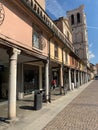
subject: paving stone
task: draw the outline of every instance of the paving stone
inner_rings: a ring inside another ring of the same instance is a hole
[[[88,87],[78,96],[66,107],[49,123],[46,126],[43,130],[98,130],[98,81],[94,81],[93,83],[88,86],[90,87]]]
[[[88,85],[92,83],[90,82],[86,84],[85,84],[79,88],[67,93],[67,95],[60,96],[59,91],[57,89],[51,93],[55,95],[52,96],[52,103],[47,104],[43,104],[43,108],[42,109],[38,111],[35,111],[31,108],[33,108],[33,97],[28,97],[21,101],[17,101],[17,116],[18,120],[14,123],[10,124],[6,124],[5,122],[1,121],[0,123],[2,124],[0,128],[0,130],[43,130],[67,130],[92,130],[90,129],[86,129],[90,127],[90,120],[92,122],[96,122],[97,125],[97,117],[96,113],[97,111],[96,107],[98,105],[96,101],[95,104],[92,105],[92,103],[94,99],[95,101],[95,96],[91,95],[92,92],[88,91],[90,90],[85,89],[86,87],[89,88],[89,86]],[[7,117],[7,113],[8,109],[7,102],[5,105],[1,105],[0,108],[0,117]],[[87,124],[89,125],[85,125],[85,121],[88,114],[86,111],[90,111],[88,112],[91,113],[92,113],[92,110],[88,110],[88,107],[92,107],[94,110],[93,114],[89,114],[89,119],[88,117]],[[94,130],[98,130],[98,126],[93,123],[91,126],[93,126]],[[91,99],[90,99],[92,102],[89,103],[88,101],[86,102],[85,99],[86,97],[89,101],[89,94],[91,97]],[[83,96],[81,96],[83,90],[86,91],[87,95],[83,94]],[[92,87],[91,91],[94,91]],[[70,105],[67,104],[71,103],[70,104]],[[56,118],[53,117],[57,116],[56,117]],[[52,121],[52,122],[49,121],[53,120]],[[78,97],[76,96],[79,95]],[[84,111],[85,113],[82,112]],[[83,105],[83,109],[82,107]],[[86,105],[86,109],[85,107]],[[92,115],[95,114],[95,116],[94,115]],[[95,117],[93,118],[93,116]],[[76,97],[78,98],[75,98]],[[76,100],[73,100],[74,99]],[[65,107],[66,106],[68,107]],[[83,115],[84,114],[86,115]]]

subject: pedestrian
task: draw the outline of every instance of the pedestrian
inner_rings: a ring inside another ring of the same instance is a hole
[[[56,87],[56,80],[54,78],[51,83],[51,84],[53,88],[53,91]]]

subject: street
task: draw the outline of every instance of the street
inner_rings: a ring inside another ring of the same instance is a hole
[[[34,111],[33,108],[32,106],[31,108],[32,103],[32,99],[28,98],[22,101],[18,101],[17,104],[17,119],[15,122],[11,122],[11,124],[7,123],[2,120],[0,122],[0,130],[43,130],[98,130],[98,100],[97,102],[98,96],[98,80],[94,80],[96,81],[91,81],[81,86],[77,89],[72,90],[74,91],[69,91],[67,94],[60,97],[52,101],[52,103],[46,104],[44,104],[42,109],[38,111]],[[3,117],[3,114],[5,118],[6,116],[6,108],[7,104],[0,106],[0,114],[1,116],[0,117]],[[25,108],[22,107],[26,106],[25,107]],[[3,113],[4,112],[5,112],[5,114]],[[28,105],[28,109],[27,107]],[[3,109],[4,106],[4,110]]]
[[[90,84],[83,92],[79,95],[66,107],[47,125],[43,130],[98,130],[98,80],[96,80]]]

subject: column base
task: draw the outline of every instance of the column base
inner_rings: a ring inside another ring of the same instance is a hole
[[[24,93],[20,93],[19,91],[18,96],[18,100],[20,100],[24,98]]]
[[[19,118],[15,117],[17,118],[10,118],[12,119],[9,118],[4,121],[7,123],[12,124],[19,120]]]

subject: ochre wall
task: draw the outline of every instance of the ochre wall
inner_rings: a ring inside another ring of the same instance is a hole
[[[4,10],[5,14],[5,18],[4,19],[3,24],[0,25],[0,34],[2,34],[2,36],[7,36],[10,42],[10,39],[13,43],[18,44],[18,45],[29,49],[32,50],[32,42],[33,28],[32,24],[33,20],[32,22],[33,17],[31,18],[27,16],[29,15],[25,13],[22,9],[22,6],[21,8],[17,6],[13,3],[10,1],[8,1],[4,0],[2,3]],[[43,35],[44,33],[44,40],[46,44],[45,48],[42,51],[43,54],[48,55],[48,45],[46,33],[44,31]],[[39,25],[38,27],[40,28]],[[43,31],[42,29],[41,31]],[[37,21],[36,22],[37,24]]]
[[[55,48],[53,41],[51,41],[50,46],[50,57],[53,59],[55,59],[54,50],[55,49],[54,46]],[[58,46],[58,58],[56,60],[60,62],[62,62],[62,50],[60,46]]]

